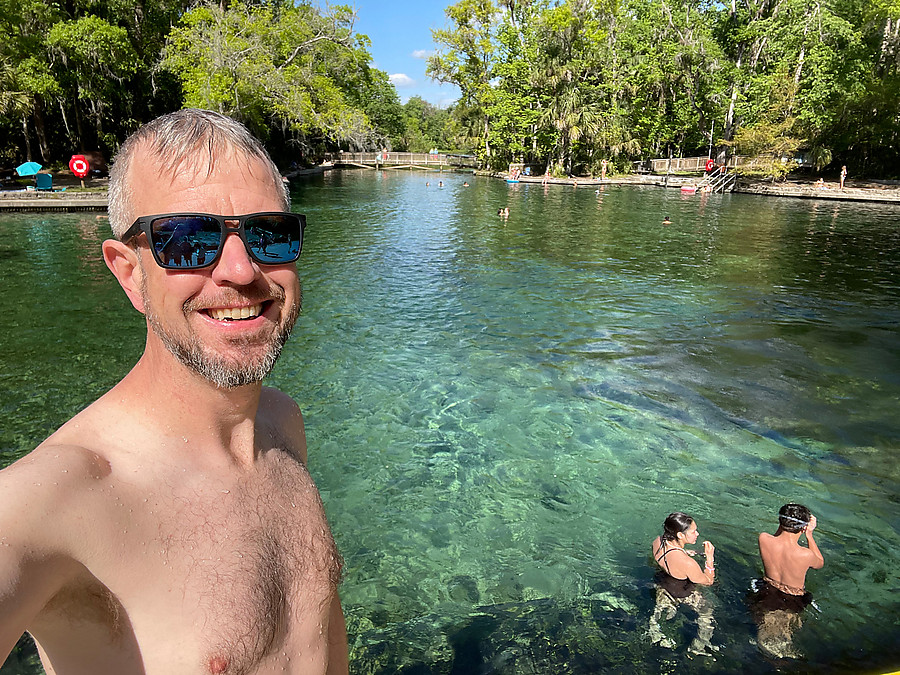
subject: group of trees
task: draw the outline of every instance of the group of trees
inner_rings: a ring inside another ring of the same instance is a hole
[[[159,114],[187,105],[215,109],[241,120],[266,142],[280,162],[312,160],[326,150],[380,148],[425,152],[431,148],[477,152],[486,166],[500,169],[512,161],[536,162],[557,173],[597,173],[604,158],[621,168],[640,158],[728,152],[768,157],[772,174],[785,171],[780,159],[802,149],[818,166],[847,164],[855,174],[895,175],[900,157],[900,0],[461,0],[447,9],[447,27],[433,32],[440,49],[428,60],[429,75],[460,87],[460,102],[440,109],[414,96],[403,106],[386,73],[372,66],[368,37],[354,32],[354,12],[345,6],[320,6],[312,0],[0,0],[0,142],[0,165],[32,158],[47,163],[66,160],[73,151],[97,150],[109,156],[130,131]]]
[[[242,121],[263,139],[281,162],[312,160],[324,150],[411,146],[424,150],[447,141],[441,135],[450,113],[415,99],[403,107],[386,73],[372,66],[368,38],[353,32],[354,12],[342,6],[320,9],[311,2],[283,0],[0,0],[0,31],[6,37],[0,45],[0,165],[32,159],[46,163],[66,161],[72,152],[98,149],[109,157],[128,133],[156,115],[190,105],[220,111]]]
[[[433,34],[441,49],[429,60],[429,75],[458,86],[462,93],[456,116],[468,121],[470,138],[477,138],[479,155],[486,164],[499,168],[514,160],[542,163],[557,173],[598,173],[602,159],[621,164],[639,158],[705,154],[709,149],[768,157],[767,170],[779,174],[788,168],[781,160],[802,149],[818,167],[844,163],[857,173],[888,175],[897,173],[900,108],[900,10],[899,0],[462,0],[447,9],[450,26]]]

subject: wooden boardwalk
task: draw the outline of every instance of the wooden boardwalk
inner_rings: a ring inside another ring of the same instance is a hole
[[[0,192],[0,212],[16,211],[21,212],[105,212],[107,208],[107,191],[99,192],[69,193],[62,192],[44,193],[32,191],[16,191],[14,192]]]
[[[446,170],[476,170],[478,161],[472,156],[440,153],[380,152],[354,153],[343,152],[326,154],[326,160],[338,167],[353,167],[371,169],[396,169],[441,171]]]
[[[773,184],[769,182],[749,182],[739,180],[733,192],[749,194],[821,200],[871,202],[900,204],[900,186],[866,181],[849,181],[841,191],[836,183],[827,183],[824,188],[818,188],[812,182],[789,181]]]

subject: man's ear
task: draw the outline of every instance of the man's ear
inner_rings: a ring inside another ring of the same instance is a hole
[[[107,240],[102,243],[103,258],[107,266],[116,278],[118,282],[125,292],[135,309],[143,314],[144,308],[141,286],[143,271],[138,259],[138,252],[131,247],[117,240]]]

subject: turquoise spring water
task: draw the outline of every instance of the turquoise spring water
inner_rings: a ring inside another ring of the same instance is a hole
[[[481,177],[395,172],[337,171],[294,183],[294,204],[310,221],[300,265],[305,313],[270,380],[297,399],[306,415],[310,463],[346,564],[342,593],[355,673],[776,672],[883,672],[900,666],[897,592],[900,405],[900,207],[723,195],[689,196],[654,188],[578,189],[501,182]],[[11,462],[113,384],[139,356],[145,328],[99,259],[106,226],[85,213],[0,215],[1,306],[8,321],[0,339],[0,461]],[[807,576],[819,610],[808,610],[795,640],[804,658],[776,664],[760,655],[744,595],[760,569],[755,535],[774,528],[776,510],[787,501],[805,502],[819,518],[818,536],[827,566]],[[718,582],[705,593],[714,607],[716,658],[688,658],[684,652],[695,628],[689,614],[674,621],[676,650],[653,647],[645,633],[654,600],[649,544],[673,509],[690,512],[717,549]],[[508,221],[495,215],[500,206],[510,207]]]

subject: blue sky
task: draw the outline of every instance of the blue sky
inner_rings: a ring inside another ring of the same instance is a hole
[[[357,20],[354,31],[368,36],[372,40],[371,52],[375,66],[387,72],[396,88],[403,104],[413,95],[418,95],[430,103],[444,107],[459,98],[459,91],[454,85],[442,85],[425,76],[426,62],[424,57],[437,49],[431,37],[431,28],[445,28],[448,24],[444,9],[456,0],[356,0]]]

